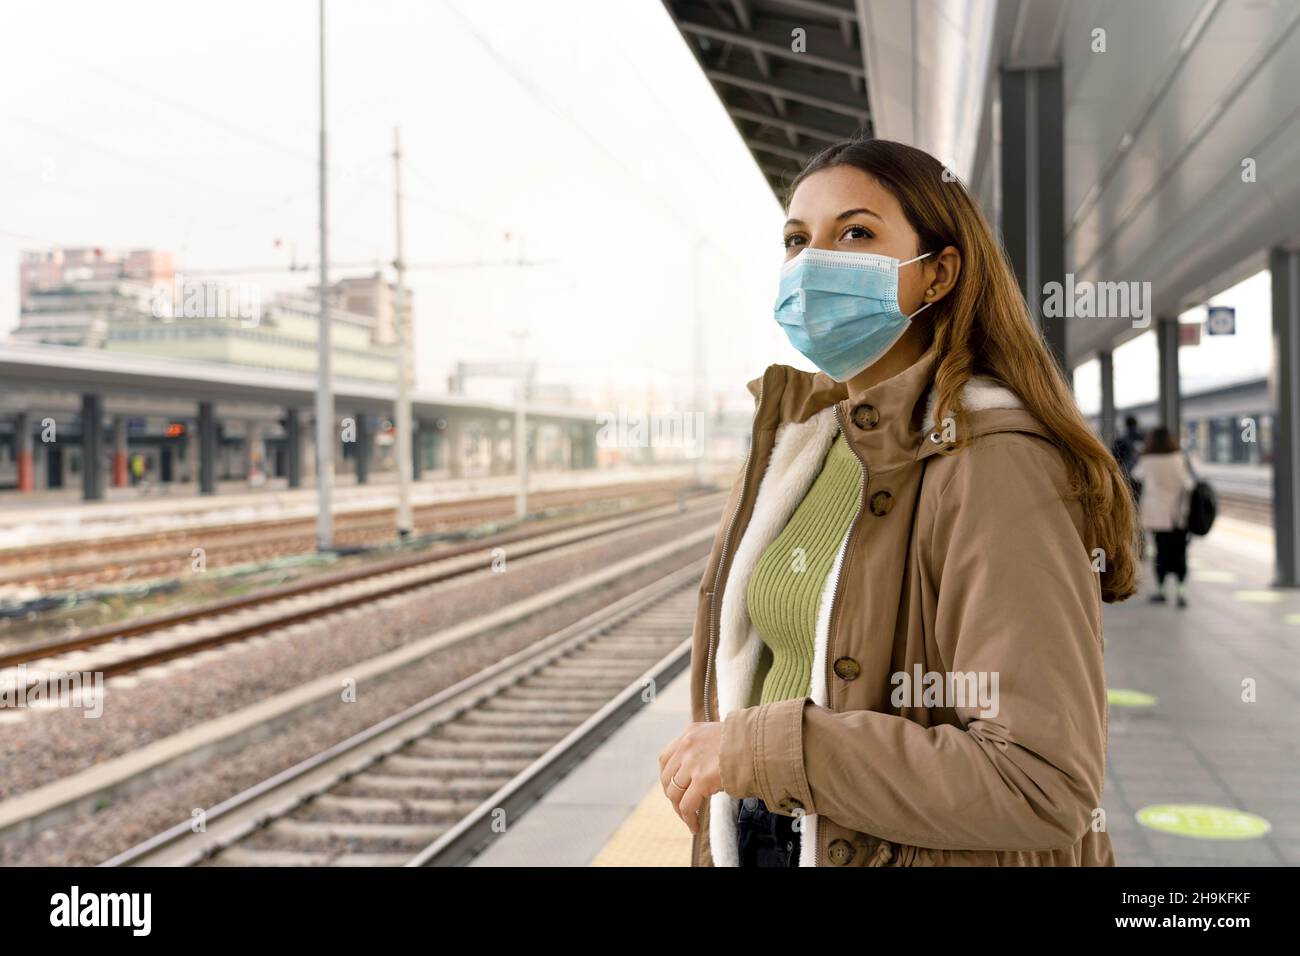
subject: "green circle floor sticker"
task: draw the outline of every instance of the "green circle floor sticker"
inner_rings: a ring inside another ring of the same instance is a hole
[[[1136,813],[1139,823],[1158,831],[1193,838],[1234,840],[1258,838],[1271,831],[1271,825],[1266,819],[1254,814],[1233,809],[1206,805],[1180,804],[1159,804],[1145,807]]]
[[[1131,708],[1153,707],[1159,700],[1151,694],[1131,689],[1109,689],[1108,694],[1109,705],[1113,707]]]

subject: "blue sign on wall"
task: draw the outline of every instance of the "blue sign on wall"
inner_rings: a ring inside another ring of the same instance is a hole
[[[1207,317],[1204,328],[1207,335],[1235,335],[1235,308],[1227,306],[1207,306]]]

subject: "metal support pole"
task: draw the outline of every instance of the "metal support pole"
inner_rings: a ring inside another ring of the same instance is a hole
[[[1116,438],[1116,414],[1114,392],[1113,352],[1108,349],[1099,353],[1101,397],[1100,426],[1100,434],[1102,442],[1107,448],[1111,448]]]
[[[286,443],[286,474],[288,487],[297,488],[301,486],[302,480],[302,431],[298,408],[290,408],[286,410],[285,421]]]
[[[103,433],[103,405],[102,396],[88,393],[82,395],[81,416],[81,440],[83,487],[83,499],[88,500],[100,500],[104,498],[103,454],[104,450]]]
[[[368,419],[365,413],[359,411],[355,413],[356,431],[356,437],[354,452],[356,483],[360,485],[368,483],[369,473],[371,438]]]
[[[113,442],[112,467],[112,486],[117,487],[125,487],[128,483],[128,471],[127,466],[128,450],[127,419],[120,415],[113,418],[112,432]]]
[[[1161,424],[1167,427],[1176,440],[1181,438],[1181,408],[1179,388],[1179,331],[1177,318],[1160,317],[1156,324],[1158,359],[1158,404]]]
[[[21,492],[32,492],[35,486],[34,447],[30,417],[27,412],[19,412],[15,419],[15,451],[17,474],[17,490]]]
[[[1274,426],[1273,472],[1273,498],[1275,541],[1275,584],[1280,587],[1300,587],[1300,490],[1296,487],[1300,478],[1300,383],[1296,380],[1300,372],[1300,250],[1275,248],[1269,254],[1272,301],[1273,366],[1270,385],[1275,398],[1276,420]]]
[[[334,399],[332,389],[332,358],[328,268],[326,94],[325,81],[325,0],[319,0],[319,236],[320,258],[319,293],[318,376],[316,399],[316,478],[318,491],[317,546],[320,551],[332,549],[332,494],[336,440],[334,430]]]
[[[411,486],[413,474],[412,457],[414,437],[410,398],[410,380],[411,318],[407,309],[404,276],[400,140],[399,131],[394,129],[394,149],[396,256],[394,263],[397,278],[396,285],[397,383],[395,422],[396,434],[396,461],[399,497],[397,520],[398,536],[407,537],[413,529]]]
[[[265,483],[270,478],[267,471],[266,452],[262,423],[255,420],[246,421],[245,430],[245,475],[251,486],[258,486]]]
[[[198,418],[199,482],[200,494],[209,495],[216,492],[216,468],[217,446],[216,424],[213,402],[200,402]]]
[[[450,412],[447,417],[447,425],[445,434],[444,451],[445,466],[451,479],[458,479],[464,477],[465,470],[464,453],[464,424],[462,415],[458,412]]]
[[[1065,254],[1063,86],[1059,67],[1001,71],[1002,108],[1001,181],[1003,239],[1031,313],[1048,346],[1063,371],[1067,366],[1066,320],[1064,316],[1044,317],[1042,307],[1046,283],[1065,281]]]
[[[410,446],[409,454],[412,468],[411,472],[413,480],[421,480],[423,473],[424,460],[423,453],[423,445],[426,440],[426,432],[418,420],[413,420],[411,425]],[[398,440],[401,441],[400,431]]]

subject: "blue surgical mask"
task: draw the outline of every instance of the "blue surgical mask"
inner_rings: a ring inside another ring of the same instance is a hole
[[[910,316],[901,312],[897,302],[899,268],[930,256],[930,252],[903,262],[885,255],[806,248],[783,265],[774,313],[792,345],[830,377],[843,383],[879,360],[903,334],[913,317],[928,306],[928,302]]]

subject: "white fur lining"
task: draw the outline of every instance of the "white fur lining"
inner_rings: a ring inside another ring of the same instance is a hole
[[[728,572],[719,621],[719,637],[715,655],[715,668],[720,720],[732,711],[748,706],[763,644],[749,617],[746,592],[749,579],[762,554],[783,529],[814,480],[838,428],[834,406],[829,406],[803,423],[787,422],[778,429],[774,446],[756,498],[753,512]],[[739,800],[722,791],[711,796],[710,823],[710,844],[715,866],[738,866],[736,822]]]
[[[970,412],[998,408],[1014,409],[1022,406],[1016,395],[997,381],[985,376],[973,376],[962,389],[962,401],[966,410]],[[929,432],[935,426],[934,411],[938,395],[937,390],[932,387],[928,395],[923,426],[924,431]]]
[[[734,555],[727,577],[719,620],[719,636],[714,658],[720,720],[732,711],[748,706],[764,643],[749,618],[746,593],[749,580],[764,551],[781,532],[817,476],[838,427],[834,406],[827,407],[803,423],[787,422],[779,427],[769,462],[761,480],[752,515]],[[815,705],[825,706],[827,699],[825,672],[833,591],[845,554],[847,531],[821,594],[815,629],[814,659],[810,697]],[[710,797],[710,848],[715,866],[739,866],[736,825],[739,800],[722,791]],[[1015,395],[991,379],[977,377],[968,382],[961,395],[967,411],[1021,407]],[[800,866],[814,866],[818,826],[817,814],[807,814],[801,822]],[[937,393],[932,387],[927,400],[925,430],[931,430]]]
[[[815,629],[814,659],[811,680],[810,698],[816,706],[826,706],[828,698],[825,678],[831,609],[834,589],[839,576],[845,555],[849,532],[847,528],[833,566],[827,576],[820,599]],[[816,866],[816,853],[818,830],[818,814],[805,814],[800,823],[800,845],[799,866]]]

